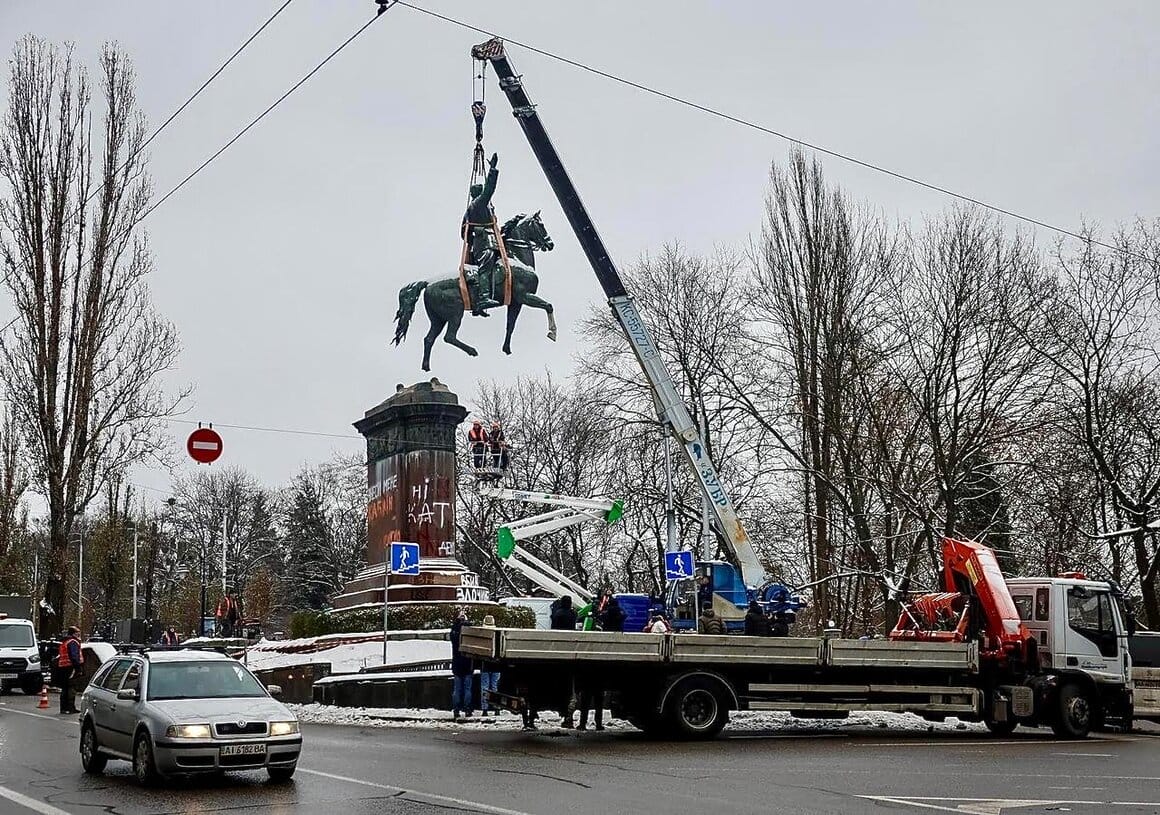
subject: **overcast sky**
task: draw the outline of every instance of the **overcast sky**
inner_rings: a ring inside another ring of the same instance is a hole
[[[1109,224],[1156,212],[1160,157],[1157,150],[1160,2],[1020,2],[700,2],[593,0],[585,3],[415,0],[428,8],[793,135],[1053,223],[1075,227],[1085,219]],[[158,310],[177,325],[184,348],[171,382],[195,385],[188,419],[355,435],[349,424],[404,383],[419,382],[425,315],[420,311],[402,348],[388,346],[400,286],[455,269],[472,145],[470,46],[485,38],[401,6],[394,9],[145,222],[156,261],[151,287]],[[758,232],[770,163],[787,157],[786,142],[650,96],[513,46],[508,51],[605,240],[622,267],[671,240],[700,252],[743,243]],[[80,2],[0,0],[0,44],[7,50],[25,32],[76,44],[78,58],[94,70],[102,41],[117,40],[136,62],[139,101],[153,127],[163,121],[282,1]],[[539,257],[540,294],[557,306],[560,340],[548,342],[544,314],[524,309],[509,358],[501,354],[503,312],[465,322],[460,337],[481,350],[476,360],[438,342],[432,372],[468,401],[479,379],[572,371],[578,318],[602,293],[490,73],[486,147],[501,154],[497,215],[541,209],[557,250]],[[371,0],[296,0],[149,148],[157,195],[173,186],[375,13]],[[284,483],[301,464],[363,448],[360,441],[225,429],[225,463],[242,466],[272,486]],[[836,160],[823,160],[831,181],[895,218],[914,220],[951,204],[946,197]],[[136,472],[134,482],[164,491],[168,472]],[[173,424],[173,443],[182,450],[189,426]]]

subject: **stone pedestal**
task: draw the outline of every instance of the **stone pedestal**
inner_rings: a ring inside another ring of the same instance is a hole
[[[335,609],[381,604],[384,600],[384,576],[391,542],[418,542],[420,549],[420,574],[416,576],[390,575],[388,602],[476,602],[489,600],[487,591],[478,586],[478,577],[456,559],[456,433],[468,412],[446,386],[434,379],[408,387],[399,384],[394,395],[370,410],[354,426],[367,439],[368,497],[367,513],[368,535],[366,565],[333,601]]]

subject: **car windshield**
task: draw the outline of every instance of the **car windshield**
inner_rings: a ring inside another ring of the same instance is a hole
[[[148,682],[148,699],[155,700],[256,697],[266,696],[265,690],[247,670],[236,663],[224,661],[157,663],[150,666]]]
[[[0,647],[31,647],[34,645],[33,632],[30,626],[22,624],[0,624]]]

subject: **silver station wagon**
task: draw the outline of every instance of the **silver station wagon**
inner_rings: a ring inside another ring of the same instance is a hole
[[[269,693],[278,687],[265,688],[245,666],[221,653],[193,650],[157,650],[119,656],[108,661],[95,676],[80,700],[80,752],[85,772],[100,775],[110,758],[132,761],[135,776],[142,784],[153,784],[168,775],[265,768],[273,781],[287,781],[293,776],[302,746],[297,718]]]

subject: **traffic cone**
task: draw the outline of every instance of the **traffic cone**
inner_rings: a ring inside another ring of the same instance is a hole
[[[49,708],[49,689],[47,684],[43,685],[38,705],[38,709],[45,709]]]

